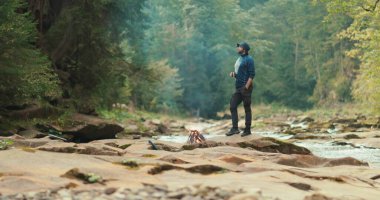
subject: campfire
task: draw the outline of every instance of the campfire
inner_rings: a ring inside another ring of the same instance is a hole
[[[199,131],[195,130],[190,130],[190,132],[187,142],[189,144],[196,144],[206,142],[206,139],[205,138]]]

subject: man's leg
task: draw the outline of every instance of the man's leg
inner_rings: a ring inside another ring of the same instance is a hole
[[[245,128],[243,133],[242,136],[246,136],[251,134],[251,125],[252,119],[251,102],[251,90],[246,90],[242,93],[243,97],[243,102],[245,113]]]
[[[252,119],[251,102],[251,98],[250,96],[248,97],[244,97],[244,101],[245,117],[245,124],[246,128],[250,128],[251,126]]]
[[[232,128],[227,135],[228,136],[239,133],[238,126],[238,113],[237,109],[238,105],[243,101],[241,93],[238,91],[236,91],[232,96],[230,102],[230,109],[232,121]]]
[[[232,120],[232,127],[234,128],[238,128],[238,113],[237,109],[238,105],[242,102],[242,96],[239,92],[235,92],[232,96],[231,98],[230,105],[230,109]]]

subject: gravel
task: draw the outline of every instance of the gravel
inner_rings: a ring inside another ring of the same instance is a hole
[[[194,199],[205,200],[229,199],[235,195],[243,193],[243,190],[236,191],[234,190],[227,190],[219,188],[194,186],[185,187],[174,190],[170,190],[165,187],[159,186],[147,185],[142,188],[136,190],[132,190],[127,188],[107,188],[100,190],[77,190],[61,189],[57,191],[53,191],[49,190],[45,191],[37,192],[20,193],[7,196],[0,196],[0,200],[40,200],[44,199],[75,200],[112,200],[116,199],[141,200],[147,199],[152,200],[157,200],[166,199],[170,200],[179,199],[183,200],[187,199],[196,200]]]

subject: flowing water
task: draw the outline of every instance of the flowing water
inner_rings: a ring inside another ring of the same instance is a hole
[[[352,157],[365,162],[369,163],[370,167],[375,168],[380,168],[380,149],[366,147],[364,146],[353,146],[348,144],[346,145],[338,145],[331,141],[324,142],[318,141],[307,141],[303,142],[295,142],[294,144],[308,148],[315,155],[322,157],[329,158],[333,158]]]
[[[380,168],[380,149],[372,148],[361,146],[343,145],[337,144],[332,141],[308,140],[300,142],[295,142],[294,144],[304,147],[310,150],[313,154],[321,157],[330,158],[335,158],[352,157],[365,162],[369,163],[370,167],[375,168]],[[252,134],[257,134],[264,137],[270,137],[282,140],[291,139],[292,135],[270,132],[255,132]],[[163,141],[173,142],[178,143],[186,143],[189,136],[182,136],[160,136],[156,139]],[[205,139],[211,139],[214,137],[220,137],[225,135],[215,135],[205,134]]]

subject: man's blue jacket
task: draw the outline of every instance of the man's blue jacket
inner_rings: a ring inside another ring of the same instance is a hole
[[[240,62],[235,78],[236,78],[235,86],[237,89],[242,87],[245,86],[249,78],[250,78],[254,79],[255,75],[255,70],[254,61],[252,57],[247,54],[243,54],[238,60],[237,62]]]

